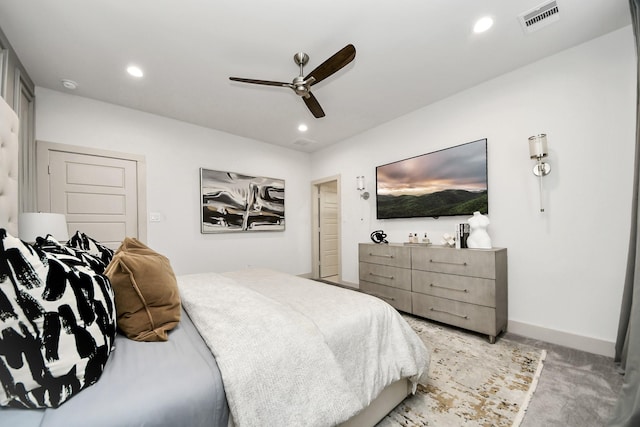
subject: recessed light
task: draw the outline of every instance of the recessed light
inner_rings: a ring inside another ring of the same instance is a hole
[[[301,132],[306,132],[308,130],[308,126],[305,124],[301,124],[298,126],[298,130]]]
[[[73,90],[77,89],[78,85],[76,82],[68,79],[62,79],[61,82],[62,86],[67,89],[72,90]]]
[[[491,28],[493,24],[493,20],[491,17],[487,16],[481,18],[477,21],[476,22],[473,29],[475,33],[482,33],[486,31]]]
[[[127,72],[131,75],[135,77],[143,77],[144,73],[143,72],[139,67],[133,65],[128,67],[127,68]]]

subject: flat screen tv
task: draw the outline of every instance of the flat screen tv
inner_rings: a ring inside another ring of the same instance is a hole
[[[486,138],[376,167],[376,206],[378,219],[471,215],[477,211],[488,215],[487,143]]]

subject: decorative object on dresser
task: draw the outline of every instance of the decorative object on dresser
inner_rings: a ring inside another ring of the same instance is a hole
[[[470,228],[470,233],[466,240],[466,245],[468,248],[481,249],[479,248],[487,249],[491,249],[491,240],[487,230],[487,228],[490,223],[489,218],[476,211],[468,221]]]
[[[389,243],[386,239],[387,235],[383,230],[377,230],[373,232],[372,232],[370,236],[371,240],[375,243],[377,244],[384,243]]]
[[[455,247],[456,243],[455,236],[453,236],[447,233],[444,233],[441,241],[441,245],[448,247]]]
[[[383,299],[398,310],[488,335],[490,343],[494,342],[497,335],[506,330],[507,320],[507,250],[503,248],[462,250],[441,246],[414,246],[391,244],[384,246],[363,243],[359,244],[359,270],[360,290]]]
[[[425,233],[421,241],[417,233],[410,233],[407,242],[403,242],[404,245],[413,246],[426,246],[432,244],[427,236],[427,233]]]
[[[468,248],[467,242],[470,232],[470,225],[467,221],[467,223],[461,223],[457,225],[456,232],[456,238],[459,243],[455,246],[462,249]]]

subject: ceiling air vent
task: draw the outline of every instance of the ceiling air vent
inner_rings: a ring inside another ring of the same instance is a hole
[[[556,0],[548,1],[530,10],[519,15],[519,19],[524,30],[528,34],[536,31],[550,24],[559,20],[559,11]]]
[[[315,144],[315,141],[308,139],[299,139],[295,141],[294,142],[293,144],[298,146],[305,147]]]

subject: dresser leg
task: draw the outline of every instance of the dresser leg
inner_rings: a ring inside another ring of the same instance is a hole
[[[489,343],[491,344],[495,344],[496,340],[496,336],[489,335]]]

